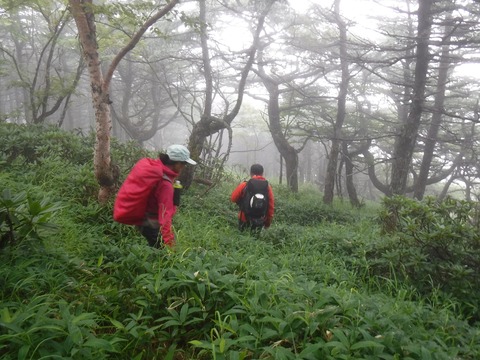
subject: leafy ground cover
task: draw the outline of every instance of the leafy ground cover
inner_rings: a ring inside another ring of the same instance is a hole
[[[437,205],[428,201],[420,204],[404,199],[396,199],[354,210],[339,202],[330,208],[321,204],[321,194],[310,188],[291,195],[284,187],[273,184],[278,203],[274,225],[258,237],[237,231],[236,206],[229,202],[229,194],[239,179],[228,179],[211,189],[196,184],[183,196],[181,208],[174,221],[178,245],[175,251],[150,249],[134,229],[112,222],[111,205],[100,207],[95,200],[96,189],[90,157],[92,140],[46,128],[12,126],[1,124],[0,134],[10,141],[0,144],[0,358],[5,359],[453,359],[480,359],[480,331],[478,327],[478,306],[479,292],[475,275],[478,244],[472,204]],[[145,153],[132,145],[114,144],[114,156],[123,174]],[[395,227],[384,228],[396,213]]]

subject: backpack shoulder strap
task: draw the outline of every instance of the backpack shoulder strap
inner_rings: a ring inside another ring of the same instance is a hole
[[[173,181],[165,174],[163,174],[162,179],[167,181],[173,184]]]
[[[249,180],[245,180],[240,184],[244,184],[242,191],[241,190],[242,198],[245,194],[247,189],[248,183],[249,185]]]

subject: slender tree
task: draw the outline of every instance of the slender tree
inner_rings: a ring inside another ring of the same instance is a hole
[[[68,40],[71,35],[67,29],[71,19],[68,11],[63,4],[37,2],[39,3],[21,2],[8,7],[8,18],[6,30],[11,35],[0,44],[0,52],[12,64],[11,71],[7,74],[11,81],[7,88],[18,87],[18,91],[22,93],[22,98],[18,104],[14,104],[16,114],[20,121],[29,123],[40,124],[48,123],[61,125],[72,95],[75,91],[84,67],[84,63],[78,53],[68,47]]]
[[[200,116],[200,120],[194,122],[189,140],[189,147],[191,154],[194,159],[200,159],[208,137],[224,129],[229,129],[232,122],[238,114],[242,104],[248,76],[254,62],[260,39],[260,35],[263,29],[265,19],[276,0],[269,0],[261,3],[257,3],[260,7],[259,13],[253,31],[253,36],[251,45],[243,54],[246,60],[238,75],[238,84],[227,83],[231,86],[235,87],[236,97],[235,103],[230,110],[229,106],[229,102],[225,101],[225,108],[221,112],[223,116],[216,116],[214,112],[214,103],[215,89],[219,90],[217,86],[212,60],[208,36],[207,7],[206,0],[199,0],[200,41],[202,54],[202,73],[204,80],[204,85],[205,89],[204,93],[203,108]],[[193,180],[193,168],[186,168],[182,173],[182,181],[186,187],[190,186]]]
[[[112,84],[112,93],[120,100],[113,103],[111,107],[112,116],[116,123],[120,125],[131,138],[140,144],[154,137],[160,129],[162,129],[169,125],[176,117],[178,113],[162,86],[161,82],[156,75],[158,73],[153,69],[154,63],[141,61],[147,57],[138,56],[138,59],[133,57],[128,54],[125,59],[117,68],[118,77]]]
[[[418,10],[417,45],[416,47],[413,95],[408,116],[405,123],[401,124],[395,144],[393,156],[392,171],[390,190],[391,194],[405,194],[406,190],[408,175],[416,142],[425,99],[425,93],[427,73],[430,60],[429,51],[429,44],[432,25],[432,5],[435,0],[420,0]]]
[[[339,85],[339,92],[337,98],[337,112],[332,134],[330,154],[328,160],[323,199],[324,203],[329,204],[333,203],[335,181],[337,170],[338,157],[342,146],[342,128],[345,120],[346,112],[346,102],[350,77],[349,66],[349,61],[347,55],[347,27],[340,15],[340,0],[335,0],[334,5],[334,12],[335,18],[339,31],[339,51],[341,74],[341,79]]]
[[[446,87],[452,60],[450,56],[450,42],[452,30],[452,26],[449,24],[445,29],[444,44],[440,55],[440,59],[433,111],[431,122],[426,136],[423,156],[418,177],[415,182],[414,189],[414,197],[418,199],[422,199],[424,195],[426,187],[431,164],[433,159],[435,147],[442,120],[446,93]]]
[[[272,77],[268,76],[262,66],[260,64],[258,73],[269,94],[267,111],[269,122],[269,128],[275,144],[282,157],[285,161],[285,165],[287,185],[292,192],[298,192],[298,154],[301,149],[297,149],[289,143],[281,124],[281,111],[279,103],[280,93],[279,85],[288,79],[284,77],[277,81]]]
[[[110,95],[110,84],[115,70],[118,64],[127,53],[134,48],[148,28],[174,8],[180,0],[172,0],[150,17],[131,38],[129,42],[118,52],[109,66],[104,77],[102,71],[100,55],[98,49],[94,7],[92,0],[69,0],[72,14],[75,20],[85,60],[89,71],[93,106],[95,110],[96,124],[96,139],[94,157],[94,172],[100,187],[98,199],[101,204],[105,203],[114,194],[116,181],[119,175],[112,164],[110,152],[110,137],[111,123],[110,106],[111,102]]]

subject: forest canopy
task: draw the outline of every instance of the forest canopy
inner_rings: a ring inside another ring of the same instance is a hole
[[[221,1],[201,0],[158,2],[108,0],[96,3],[90,0],[48,1],[27,0],[21,2],[1,1],[0,121],[21,124],[45,124],[76,132],[94,132],[97,138],[92,156],[96,179],[100,186],[99,201],[104,202],[113,195],[119,174],[115,170],[116,159],[110,157],[112,136],[123,141],[133,140],[146,149],[162,150],[172,143],[185,143],[200,166],[185,175],[184,182],[188,187],[196,178],[217,182],[226,166],[244,171],[254,162],[262,161],[267,173],[297,193],[301,184],[310,183],[322,191],[324,203],[331,204],[335,196],[348,198],[352,205],[359,206],[366,200],[378,200],[384,196],[407,195],[420,200],[429,194],[444,200],[448,194],[461,199],[478,200],[477,136],[479,87],[477,78],[480,4],[476,1],[458,0],[356,0],[355,5],[370,9],[364,17],[355,16],[352,2],[347,0],[313,1],[302,6],[286,1]]]

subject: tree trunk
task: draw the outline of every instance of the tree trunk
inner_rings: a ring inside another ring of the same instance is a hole
[[[351,156],[348,152],[348,146],[346,142],[343,142],[343,159],[345,164],[346,184],[347,191],[351,205],[357,208],[361,206],[361,202],[359,201],[356,189],[354,184],[353,177],[354,168]]]
[[[431,15],[431,8],[433,0],[424,0],[419,2],[418,17],[418,38],[417,47],[414,85],[412,102],[409,114],[404,124],[402,124],[397,138],[395,144],[393,156],[392,173],[390,187],[392,194],[404,195],[406,191],[407,181],[409,171],[418,133],[423,107],[427,73],[429,61],[429,52],[428,48],[432,22]]]
[[[101,68],[101,61],[97,50],[98,46],[96,40],[96,28],[92,11],[92,0],[70,0],[73,16],[75,20],[82,46],[83,54],[88,68],[90,79],[93,106],[95,111],[96,125],[96,139],[94,155],[94,170],[95,176],[100,187],[98,199],[101,204],[105,203],[113,193],[115,180],[111,166],[110,147],[110,131],[111,127],[110,110],[110,104],[108,88],[104,88],[104,80]]]
[[[330,155],[328,159],[327,169],[325,177],[325,183],[323,201],[326,204],[332,204],[334,196],[335,181],[337,170],[338,157],[340,152],[342,140],[342,129],[346,114],[346,99],[348,90],[349,78],[349,74],[347,54],[347,31],[346,26],[339,13],[340,0],[335,0],[335,13],[337,25],[340,33],[339,44],[340,57],[341,75],[341,81],[338,88],[340,88],[337,101],[337,114],[332,136],[331,141],[331,148]]]
[[[263,75],[263,80],[269,93],[268,110],[269,127],[274,142],[278,150],[285,161],[285,168],[287,185],[292,192],[298,192],[298,152],[294,147],[290,145],[283,132],[280,119],[279,94],[278,84],[270,81]]]
[[[307,182],[313,182],[312,175],[313,166],[312,163],[312,146],[310,142],[306,147],[305,160],[306,164],[305,165],[306,169],[305,170],[305,177]]]
[[[259,44],[260,35],[263,29],[265,19],[275,0],[269,0],[258,17],[258,22],[255,31],[252,44],[247,53],[247,60],[241,72],[237,90],[237,100],[233,109],[221,119],[212,115],[213,99],[213,72],[209,53],[206,12],[206,4],[205,0],[200,0],[200,33],[202,53],[202,59],[203,71],[205,82],[205,96],[203,113],[199,121],[193,125],[191,134],[189,138],[189,150],[193,159],[199,160],[203,151],[207,137],[212,135],[223,129],[228,129],[240,110],[243,100],[244,92],[248,75],[252,67]],[[189,187],[193,181],[194,167],[186,167],[181,174],[181,180],[185,188]]]
[[[452,174],[444,185],[444,186],[441,192],[438,196],[437,198],[437,202],[442,202],[446,197],[448,193],[450,187],[453,182],[456,178],[456,177],[455,173],[452,173]]]
[[[368,146],[364,149],[363,149],[362,153],[365,159],[365,163],[367,167],[367,171],[369,178],[371,182],[374,186],[377,189],[387,196],[391,196],[390,190],[389,186],[385,185],[377,176],[375,170],[375,159],[373,155],[369,150],[369,146]]]
[[[444,42],[447,43],[443,47],[440,59],[438,79],[435,95],[434,106],[434,110],[431,123],[427,133],[427,137],[425,141],[425,147],[420,169],[419,175],[414,187],[414,198],[421,200],[423,197],[426,189],[429,172],[432,161],[438,134],[442,120],[442,112],[444,107],[446,86],[451,59],[450,56],[450,46],[447,44],[450,42],[451,34],[451,26],[446,26]],[[448,22],[448,17],[446,21]]]
[[[279,161],[280,165],[279,170],[279,184],[281,185],[283,182],[283,157],[280,153],[279,157]]]
[[[91,87],[93,107],[95,111],[96,127],[96,139],[94,157],[94,171],[96,179],[100,187],[98,197],[99,204],[105,204],[115,191],[115,184],[119,176],[118,172],[111,162],[110,147],[110,138],[111,124],[109,91],[111,79],[118,64],[127,53],[134,48],[148,28],[171,10],[180,0],[172,0],[144,23],[137,32],[131,38],[128,44],[115,56],[104,77],[101,70],[101,63],[98,48],[92,0],[69,0],[71,11],[77,27],[84,57],[89,71]]]

